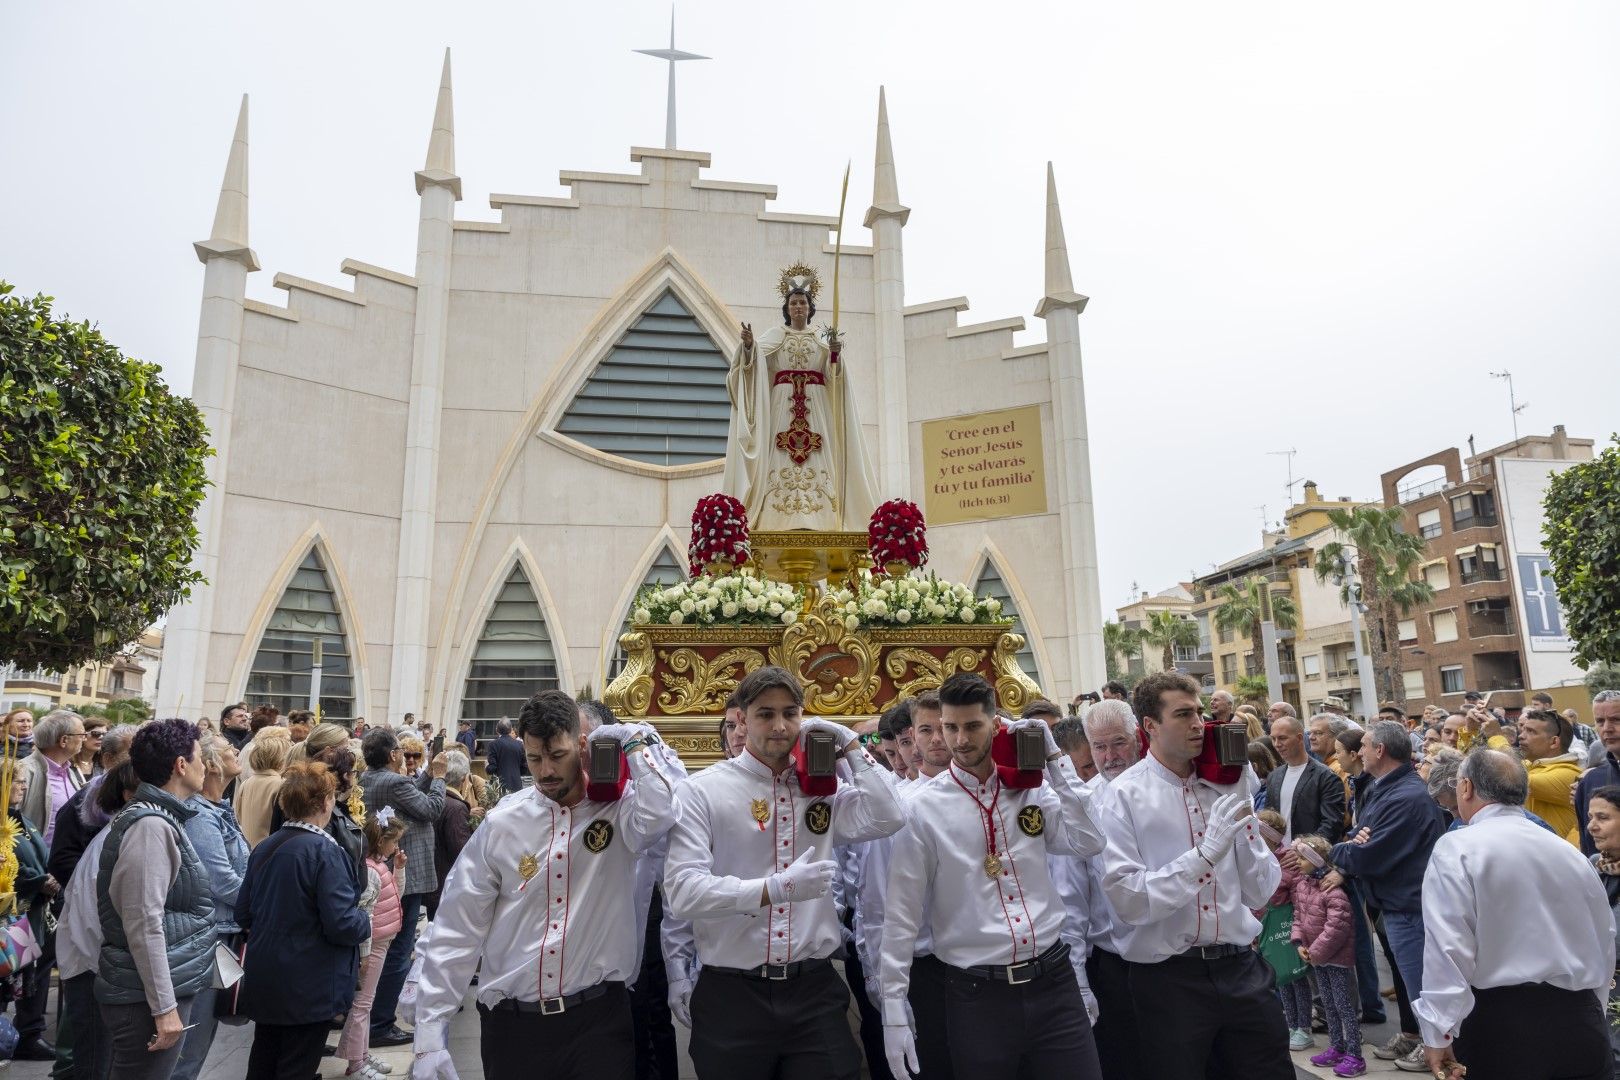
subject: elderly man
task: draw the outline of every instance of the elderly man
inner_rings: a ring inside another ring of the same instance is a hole
[[[1267,720],[1268,728],[1270,723],[1282,717],[1297,718],[1297,712],[1291,703],[1279,700],[1271,703],[1268,709]]]
[[[1603,761],[1582,776],[1576,788],[1574,806],[1579,824],[1580,840],[1583,853],[1591,857],[1597,851],[1587,831],[1587,808],[1591,794],[1600,788],[1620,784],[1620,721],[1620,690],[1610,689],[1599,692],[1593,699],[1592,714],[1599,741],[1604,750]]]
[[[54,840],[57,813],[85,783],[85,778],[72,761],[81,751],[85,736],[84,719],[77,713],[63,708],[48,714],[34,726],[34,753],[18,762],[18,775],[28,786],[19,811],[42,831],[48,845]]]
[[[90,841],[106,824],[97,813],[80,814],[80,809],[87,800],[93,799],[105,776],[128,758],[130,744],[139,728],[134,723],[111,726],[103,735],[101,751],[104,770],[76,792],[56,813],[48,870],[65,888],[75,872],[80,858]]]
[[[1210,717],[1217,723],[1225,723],[1231,720],[1235,711],[1235,701],[1232,694],[1224,690],[1215,690],[1211,696],[1209,706]]]
[[[1320,835],[1330,843],[1336,842],[1343,832],[1345,821],[1345,789],[1343,780],[1326,766],[1308,757],[1300,721],[1285,716],[1273,721],[1270,731],[1273,744],[1284,764],[1284,768],[1274,770],[1266,780],[1267,806],[1278,809],[1287,824],[1285,837],[1290,840],[1307,835]]]
[[[366,768],[360,779],[367,813],[373,815],[381,808],[390,807],[408,826],[400,846],[407,856],[404,878],[399,883],[402,926],[389,948],[373,1002],[370,1043],[374,1046],[395,1046],[409,1044],[412,1036],[395,1025],[395,1013],[415,946],[417,923],[425,897],[437,887],[433,828],[445,810],[448,756],[440,752],[415,780],[406,776],[404,758],[398,735],[389,729],[381,728],[368,731],[361,745]]]
[[[1612,1070],[1604,1004],[1615,963],[1615,929],[1606,890],[1583,857],[1526,818],[1523,807],[1530,784],[1524,768],[1511,754],[1486,748],[1470,753],[1461,766],[1456,789],[1459,816],[1469,826],[1444,837],[1434,847],[1423,881],[1422,902],[1426,939],[1421,996],[1412,1004],[1422,1030],[1425,1061],[1433,1076],[1454,1077],[1465,1067],[1469,1080],[1540,1080],[1611,1077]],[[1550,897],[1556,897],[1556,916],[1551,916]]]

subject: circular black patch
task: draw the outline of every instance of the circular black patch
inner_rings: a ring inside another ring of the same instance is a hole
[[[817,801],[810,804],[806,809],[804,819],[806,827],[813,833],[817,835],[825,834],[830,826],[831,818],[831,807],[826,801]]]
[[[586,849],[593,853],[599,853],[606,849],[613,839],[614,831],[612,824],[605,820],[597,820],[586,828],[583,835],[583,842]]]
[[[1017,821],[1022,832],[1029,837],[1040,837],[1044,832],[1044,815],[1040,807],[1032,805],[1024,808],[1017,816]]]

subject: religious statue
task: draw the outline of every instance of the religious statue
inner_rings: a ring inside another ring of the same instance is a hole
[[[820,531],[864,530],[876,503],[876,483],[864,445],[858,411],[842,366],[842,338],[833,330],[819,332],[810,326],[821,285],[814,269],[799,263],[783,272],[778,288],[783,298],[783,325],[770,327],[756,337],[748,323],[742,323],[741,342],[726,380],[733,408],[722,489],[745,504],[753,531],[811,530]]]

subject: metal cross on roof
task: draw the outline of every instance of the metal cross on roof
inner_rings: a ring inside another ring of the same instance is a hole
[[[709,57],[693,53],[677,50],[675,46],[675,14],[672,6],[669,48],[665,49],[638,49],[633,51],[666,60],[668,65],[667,111],[665,149],[676,149],[676,81],[675,66],[677,61],[710,59]]]

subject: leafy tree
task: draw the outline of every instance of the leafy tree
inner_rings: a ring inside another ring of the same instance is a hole
[[[1215,594],[1221,603],[1213,615],[1217,628],[1249,636],[1255,661],[1263,667],[1265,654],[1263,645],[1262,624],[1269,618],[1279,630],[1294,629],[1298,621],[1298,608],[1290,597],[1275,594],[1265,576],[1254,575],[1240,585],[1230,582],[1222,585]]]
[[[1107,621],[1103,627],[1107,674],[1110,680],[1123,681],[1128,672],[1130,659],[1139,653],[1142,645],[1142,631],[1113,621]]]
[[[1594,696],[1601,691],[1612,689],[1620,690],[1620,665],[1612,664],[1594,664],[1586,673],[1584,681],[1589,692]]]
[[[1366,629],[1377,691],[1382,699],[1404,706],[1406,700],[1399,647],[1399,621],[1413,607],[1433,600],[1434,588],[1415,576],[1425,557],[1426,545],[1421,536],[1403,531],[1404,511],[1399,507],[1362,506],[1351,509],[1331,509],[1327,516],[1341,536],[1317,550],[1313,571],[1319,581],[1335,580],[1341,584],[1340,598],[1347,606],[1352,600],[1350,583],[1342,578],[1342,558],[1352,551],[1360,584],[1360,598],[1367,608]],[[1376,709],[1377,702],[1367,703],[1368,710]]]
[[[198,536],[192,518],[206,491],[207,432],[195,404],[168,391],[155,365],[127,358],[88,323],[54,318],[49,297],[15,298],[12,286],[0,280],[0,654],[22,666],[62,670],[90,661],[107,659],[189,594],[201,575],[189,567]]]
[[[1197,623],[1167,610],[1149,612],[1146,626],[1141,632],[1141,643],[1162,649],[1162,670],[1175,671],[1174,651],[1177,647],[1194,648],[1200,643],[1200,635]]]
[[[1568,632],[1575,643],[1575,662],[1581,666],[1620,663],[1620,434],[1613,444],[1590,461],[1571,466],[1551,478],[1544,500],[1544,535],[1553,578]]]
[[[1265,674],[1239,676],[1234,686],[1234,694],[1241,701],[1262,704],[1266,704],[1269,700],[1269,685]]]

